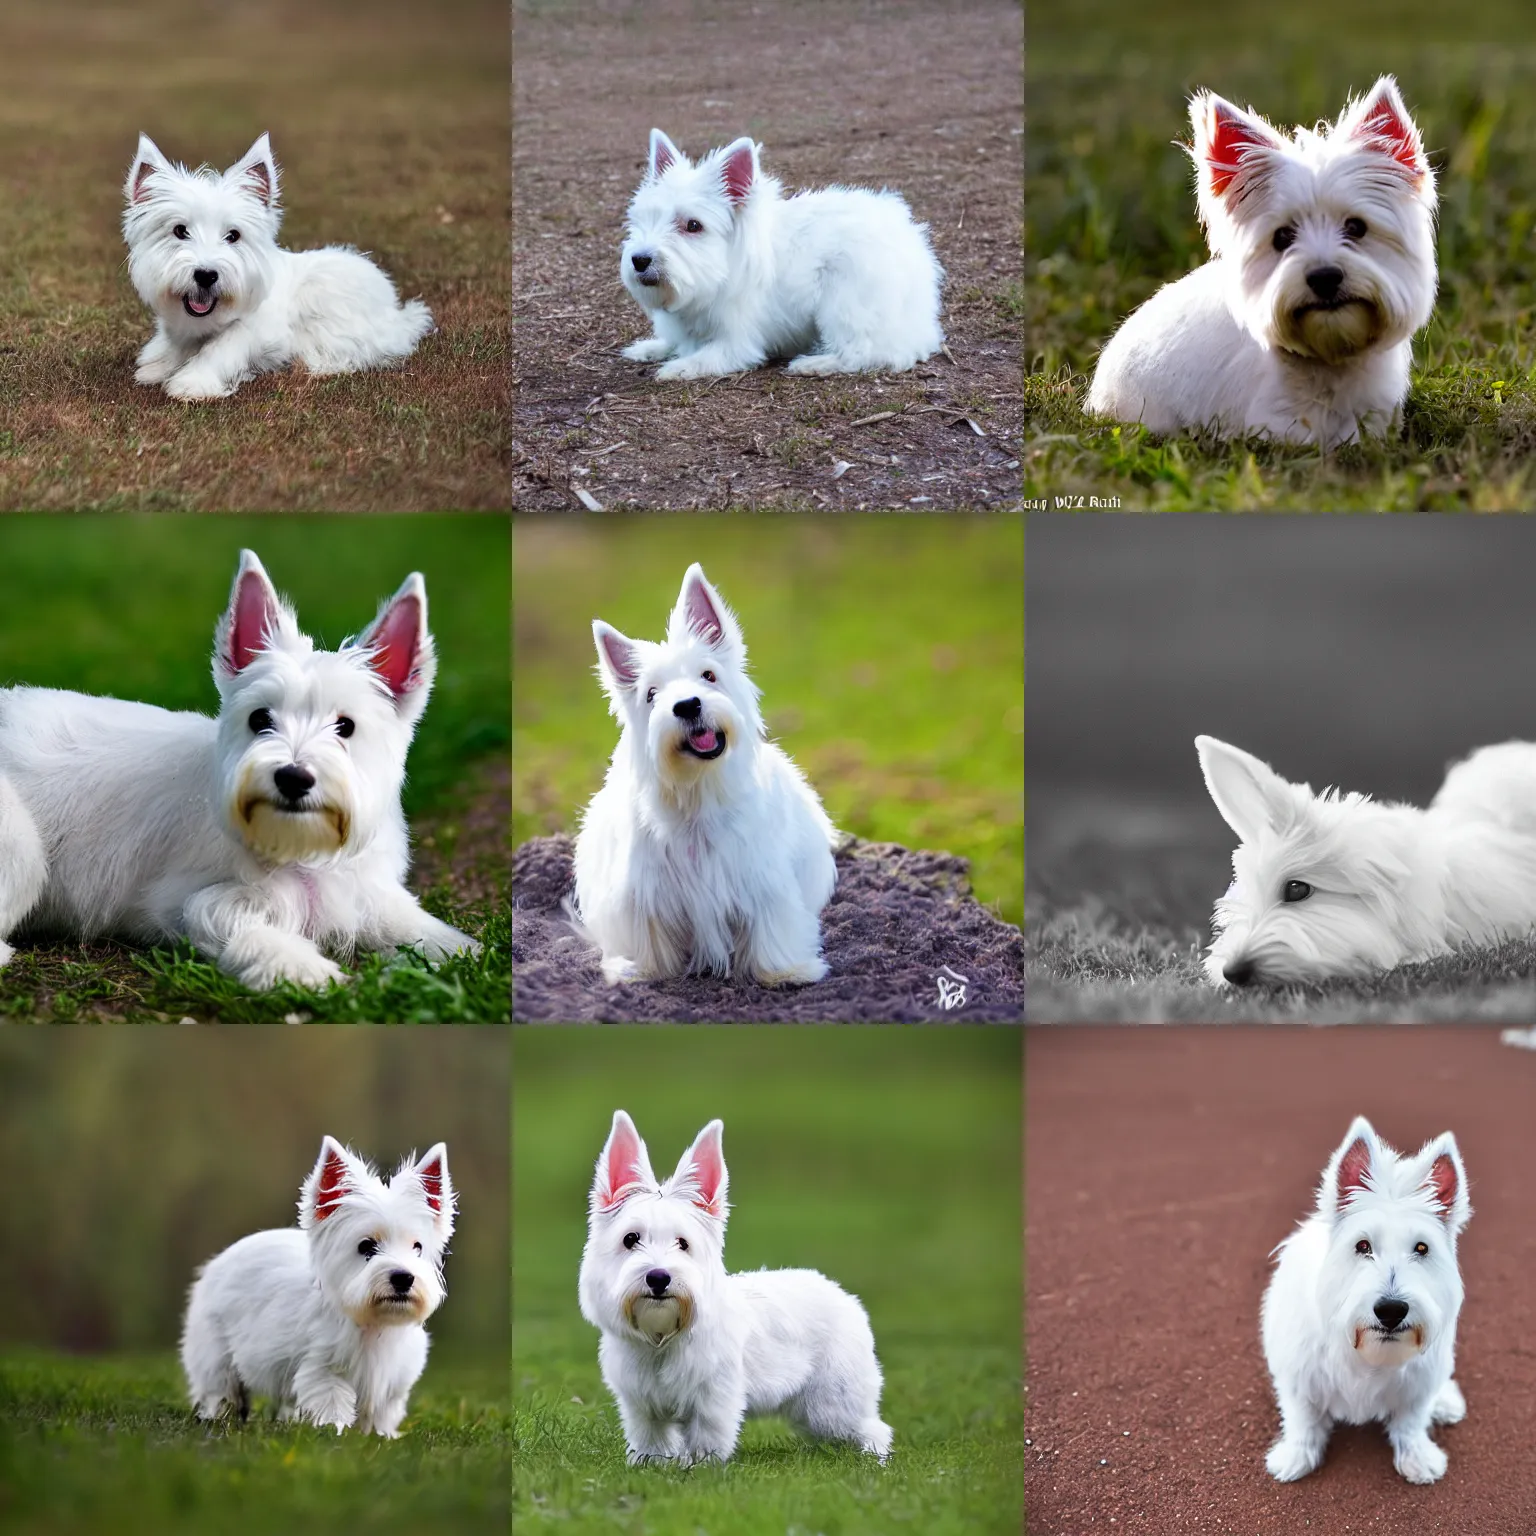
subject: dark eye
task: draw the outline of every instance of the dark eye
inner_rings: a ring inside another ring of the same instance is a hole
[[[182,224],[178,224],[173,227],[173,236],[178,240],[185,240],[189,238],[189,231],[186,225]]]
[[[703,226],[699,220],[690,218],[686,221],[685,230],[689,233],[699,233],[703,232]]]
[[[1345,220],[1343,227],[1344,233],[1350,240],[1358,240],[1364,237],[1367,232],[1368,227],[1364,220],[1354,217]]]
[[[423,1251],[423,1246],[419,1241],[413,1245],[415,1251],[419,1256]]]
[[[349,717],[342,715],[337,718],[337,734],[343,738],[350,738],[355,732],[355,722]]]
[[[638,1243],[640,1239],[638,1232],[628,1232],[623,1239],[623,1245],[626,1250],[632,1250]]]
[[[685,1252],[689,1251],[689,1244],[686,1239],[680,1237],[678,1240],[678,1245],[681,1250]]]
[[[646,699],[647,704],[653,703],[656,693],[656,689],[653,687],[647,690]]]
[[[1419,1256],[1423,1257],[1429,1254],[1429,1246],[1424,1242],[1421,1241],[1415,1244],[1414,1252]]]
[[[241,238],[239,229],[232,229],[225,236],[226,243],[233,244],[238,243]]]
[[[263,708],[252,712],[248,720],[248,724],[251,731],[256,734],[269,732],[275,729],[275,723],[270,710]]]
[[[1282,894],[1282,900],[1286,903],[1292,903],[1306,900],[1313,893],[1313,889],[1307,882],[1292,879],[1286,882]]]
[[[716,683],[716,675],[713,671],[705,669],[702,674],[703,679],[711,683]]]
[[[1358,1255],[1365,1256],[1371,1255],[1373,1251],[1371,1243],[1365,1239],[1360,1239],[1355,1246],[1355,1250]]]
[[[378,1245],[376,1241],[370,1238],[362,1240],[358,1245],[358,1253],[367,1259],[377,1255]]]
[[[1276,230],[1273,236],[1272,243],[1275,250],[1281,252],[1287,249],[1293,244],[1296,237],[1296,232],[1294,228],[1289,226],[1283,226]]]

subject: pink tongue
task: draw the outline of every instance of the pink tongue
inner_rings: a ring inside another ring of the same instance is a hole
[[[709,730],[703,730],[690,734],[689,740],[694,749],[703,752],[713,751],[718,743],[714,732]]]
[[[212,299],[204,300],[197,298],[189,299],[189,304],[193,311],[199,315],[208,313],[212,307]]]

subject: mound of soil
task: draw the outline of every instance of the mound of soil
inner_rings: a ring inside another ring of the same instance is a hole
[[[1020,1022],[1024,1008],[1022,931],[996,918],[970,895],[967,863],[951,855],[850,839],[837,855],[838,885],[821,918],[829,977],[811,987],[767,988],[748,981],[695,977],[611,987],[601,977],[598,952],[576,930],[561,906],[573,885],[571,837],[555,836],[526,841],[513,855],[514,1020],[554,1022]],[[945,1010],[939,1000],[938,981],[943,967],[965,979],[965,1002]]]

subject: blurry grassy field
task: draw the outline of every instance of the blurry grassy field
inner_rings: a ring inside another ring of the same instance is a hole
[[[208,6],[196,0],[154,0],[129,7],[11,0],[0,62],[0,334],[7,393],[0,429],[0,507],[208,510],[291,508],[360,510],[506,507],[509,503],[508,15],[494,0],[451,0],[427,8],[399,0],[314,6],[293,0]],[[173,160],[229,166],[266,129],[283,172],[283,245],[292,249],[349,243],[373,254],[405,295],[425,297],[439,328],[400,369],[323,379],[292,373],[262,376],[227,400],[189,405],[133,383],[134,360],[153,324],[128,280],[119,225],[123,183],[141,129]]]
[[[1530,468],[1536,428],[1536,56],[1527,45],[1532,15],[1524,0],[1482,0],[1475,6],[1445,6],[1434,0],[1365,0],[1342,11],[1319,0],[1280,6],[1234,0],[1213,26],[1210,9],[1194,0],[1058,0],[1031,10],[1028,85],[1026,284],[1026,496],[1118,495],[1126,507],[1207,508],[1513,509],[1536,503]],[[1207,258],[1196,219],[1189,159],[1170,141],[1188,138],[1187,95],[1204,85],[1286,127],[1337,116],[1347,98],[1387,72],[1396,73],[1438,173],[1440,287],[1435,316],[1417,340],[1404,439],[1343,449],[1334,455],[1261,444],[1149,439],[1138,429],[1092,423],[1079,409],[1100,348],[1132,307]]]
[[[199,1424],[187,1406],[179,1364],[171,1354],[85,1358],[34,1351],[0,1352],[0,1524],[14,1536],[90,1536],[108,1530],[128,1536],[199,1536],[238,1530],[245,1536],[348,1531],[471,1533],[501,1536],[507,1531],[510,1473],[505,1374],[487,1366],[432,1360],[415,1393],[399,1441],[254,1418],[247,1423]]]
[[[514,1521],[518,1530],[687,1536],[705,1530],[752,1536],[796,1530],[874,1536],[905,1529],[929,1536],[1010,1536],[1021,1528],[1020,1034],[1009,1029],[798,1028],[645,1028],[514,1032]],[[870,1314],[886,1383],[881,1413],[896,1435],[891,1461],[882,1469],[854,1449],[809,1443],[779,1419],[752,1420],[731,1463],[694,1469],[627,1469],[617,1412],[597,1372],[597,1334],[579,1315],[575,1293],[592,1167],[618,1106],[633,1114],[659,1173],[665,1175],[708,1119],[723,1117],[733,1211],[726,1255],[729,1270],[804,1266],[822,1269],[862,1299]],[[657,1074],[656,1062],[681,1061],[686,1070]]]
[[[443,871],[425,894],[429,908],[488,941],[484,956],[450,962],[436,973],[389,956],[360,963],[361,985],[322,995],[289,989],[258,998],[244,992],[187,948],[149,952],[44,942],[0,973],[0,1017],[67,1017],[85,1013],[278,1019],[298,1011],[313,1018],[501,1020],[508,1012],[507,920],[483,900],[467,911],[457,867],[497,870],[503,893],[509,873],[504,850],[460,846],[464,836],[486,841],[484,768],[505,759],[510,733],[508,690],[509,531],[505,520],[469,515],[368,518],[97,516],[60,519],[41,514],[0,519],[0,687],[23,683],[114,695],[171,708],[216,714],[219,701],[209,672],[213,627],[225,607],[241,547],[255,548],[278,589],[294,601],[303,630],[330,649],[361,629],[412,569],[423,571],[440,664],[433,694],[408,760],[405,806],[418,846]]]
[[[688,564],[697,559],[742,623],[769,730],[809,776],[837,826],[862,837],[946,850],[971,860],[976,895],[1015,924],[1023,917],[1023,524],[1020,518],[989,516],[732,517],[654,516],[516,520],[513,841],[575,828],[579,811],[602,781],[617,735],[596,680],[590,621],[600,616],[632,637],[660,639]]]

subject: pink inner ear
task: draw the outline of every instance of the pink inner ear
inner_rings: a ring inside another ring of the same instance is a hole
[[[606,1188],[601,1197],[601,1208],[608,1211],[616,1208],[637,1182],[637,1166],[639,1162],[640,1144],[638,1133],[626,1126],[619,1126],[611,1134],[605,1153],[604,1177]]]
[[[1356,135],[1382,141],[1383,150],[1417,176],[1426,169],[1417,131],[1412,123],[1398,114],[1389,97],[1383,95],[1366,108]]]
[[[653,176],[659,177],[675,162],[671,151],[663,141],[657,140],[654,145],[651,169]]]
[[[245,179],[250,188],[265,205],[271,202],[272,186],[269,170],[264,162],[258,162],[246,167]]]
[[[601,638],[602,647],[610,667],[619,683],[626,688],[634,685],[639,675],[634,652],[630,646],[617,637],[605,634]]]
[[[738,204],[745,200],[752,187],[754,176],[753,154],[750,148],[745,147],[732,153],[725,161],[722,168],[722,179],[727,195],[732,202]]]
[[[315,1221],[322,1221],[335,1213],[347,1188],[347,1172],[344,1160],[334,1151],[327,1155],[317,1184],[315,1198]]]
[[[1365,1190],[1366,1176],[1370,1168],[1370,1151],[1364,1139],[1358,1139],[1347,1149],[1339,1164],[1336,1186],[1340,1203],[1345,1203],[1354,1192]]]
[[[428,1202],[434,1213],[441,1214],[443,1207],[442,1176],[441,1159],[434,1159],[417,1170]]]
[[[256,572],[250,570],[240,579],[233,607],[234,613],[229,640],[228,666],[236,673],[243,671],[264,647],[267,629],[274,612],[264,583]]]
[[[1445,1213],[1449,1214],[1454,1205],[1458,1187],[1457,1173],[1454,1163],[1448,1155],[1443,1154],[1436,1158],[1425,1181]]]
[[[689,585],[685,608],[690,626],[712,645],[717,644],[723,639],[723,624],[704,587],[695,583]]]
[[[370,663],[372,670],[382,679],[392,695],[398,698],[417,685],[418,643],[423,621],[419,601],[412,595],[398,599],[387,610],[368,637],[368,644],[373,653]]]
[[[145,189],[146,184],[151,175],[155,173],[156,167],[146,161],[141,161],[135,170],[132,186],[132,199],[135,203],[145,200],[148,195]]]
[[[721,1146],[718,1134],[707,1138],[694,1149],[692,1165],[699,1189],[699,1198],[694,1202],[711,1215],[720,1215],[719,1196],[725,1170]]]
[[[1247,148],[1266,144],[1266,139],[1256,132],[1251,124],[1236,116],[1223,103],[1210,107],[1203,157],[1210,188],[1218,196],[1222,196],[1239,171],[1242,153]]]

